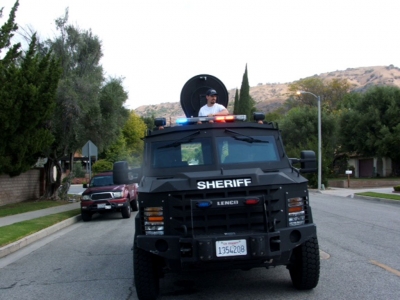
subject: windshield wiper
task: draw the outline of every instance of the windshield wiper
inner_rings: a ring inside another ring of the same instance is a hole
[[[199,134],[200,134],[200,130],[189,135],[177,140],[163,146],[159,147],[158,148],[158,149],[174,147],[180,146],[182,143],[186,142],[190,142],[195,138],[192,136]]]
[[[235,133],[233,134],[244,136],[244,138],[240,138],[237,136],[233,136],[234,139],[247,142],[250,143],[256,142],[257,143],[269,143],[269,141],[266,141],[254,138],[250,136],[243,134],[227,129],[225,129],[226,132]]]

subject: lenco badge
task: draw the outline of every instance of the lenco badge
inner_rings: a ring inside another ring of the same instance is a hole
[[[242,187],[246,187],[250,185],[251,183],[251,178],[241,178],[239,179],[232,179],[218,180],[198,181],[197,184],[197,188],[201,190],[206,189],[212,189],[229,188]]]

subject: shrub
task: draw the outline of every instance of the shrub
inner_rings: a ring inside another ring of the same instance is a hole
[[[75,178],[80,178],[85,177],[85,173],[86,173],[84,169],[80,163],[76,163],[75,165],[74,163],[74,167],[73,174]]]
[[[393,187],[394,189],[394,191],[400,191],[400,185],[395,186]]]
[[[97,174],[98,173],[106,171],[109,171],[113,169],[113,163],[103,159],[97,161],[93,164],[92,169],[93,173]]]

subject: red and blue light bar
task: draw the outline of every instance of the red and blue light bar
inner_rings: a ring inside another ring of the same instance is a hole
[[[216,123],[234,122],[237,121],[246,121],[246,115],[227,115],[225,116],[204,117],[183,118],[178,118],[176,121],[177,124],[182,125],[188,124],[208,122],[212,121]]]

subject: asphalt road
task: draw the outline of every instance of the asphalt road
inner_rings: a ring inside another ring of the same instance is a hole
[[[85,187],[84,189],[82,184],[74,184],[70,186],[68,193],[71,194],[79,194],[79,195],[83,193],[83,190],[84,192],[86,188]]]
[[[178,275],[168,274],[161,282],[161,299],[219,299],[393,299],[397,299],[400,294],[400,257],[398,248],[400,244],[400,206],[391,204],[312,193],[310,197],[313,210],[314,219],[317,224],[320,249],[327,253],[321,261],[321,273],[319,286],[311,291],[297,291],[292,287],[289,274],[285,267],[279,267],[272,269],[256,269],[248,271],[226,271]],[[119,213],[97,217],[89,223],[78,223],[34,245],[0,260],[0,299],[137,299],[132,274],[132,254],[131,249],[134,231],[134,215],[129,219],[122,219]]]

